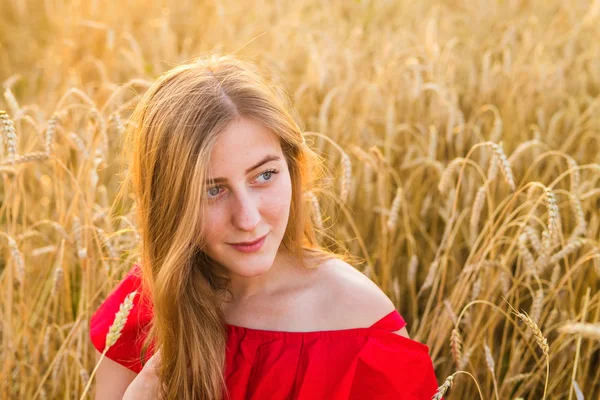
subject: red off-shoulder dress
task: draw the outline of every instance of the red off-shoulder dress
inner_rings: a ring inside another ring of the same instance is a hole
[[[406,325],[398,311],[393,311],[369,327],[326,331],[292,332],[260,330],[226,324],[227,339],[225,377],[230,400],[286,399],[297,400],[326,399],[330,400],[353,399],[431,399],[438,387],[431,359],[426,345],[393,333]],[[137,373],[143,368],[139,359],[144,337],[143,329],[152,318],[152,310],[148,302],[140,301],[140,295],[135,295],[132,309],[119,339],[106,353],[106,357]],[[136,264],[94,313],[90,322],[90,336],[93,344],[100,353],[104,350],[106,336],[120,305],[128,294],[140,287],[140,269]],[[152,346],[145,359],[152,355]]]

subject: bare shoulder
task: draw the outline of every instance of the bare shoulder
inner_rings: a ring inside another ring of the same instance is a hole
[[[340,259],[330,259],[318,266],[319,274],[317,296],[319,297],[318,302],[321,306],[317,312],[321,321],[332,329],[346,329],[362,327],[369,327],[395,309],[394,304],[384,292],[371,280],[351,265]]]

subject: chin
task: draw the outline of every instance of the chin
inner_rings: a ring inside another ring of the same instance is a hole
[[[249,278],[259,276],[269,271],[273,264],[275,257],[274,255],[269,255],[265,254],[261,255],[255,254],[257,255],[246,255],[238,256],[229,263],[225,264],[229,271],[239,276]]]
[[[229,270],[233,273],[239,276],[250,278],[262,275],[268,272],[271,268],[271,264],[262,264],[254,266],[246,265],[240,268],[230,268]]]

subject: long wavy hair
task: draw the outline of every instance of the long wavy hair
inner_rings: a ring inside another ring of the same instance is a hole
[[[348,258],[324,249],[317,242],[308,204],[302,194],[312,188],[321,171],[322,159],[306,145],[303,133],[293,118],[289,98],[279,86],[260,72],[256,64],[236,56],[211,54],[203,56],[169,70],[158,78],[144,94],[132,114],[127,126],[125,148],[130,158],[130,170],[125,183],[131,183],[136,204],[136,218],[141,238],[139,251],[143,285],[152,301],[153,317],[145,343],[146,350],[150,343],[161,351],[161,362],[158,374],[161,384],[160,399],[227,399],[225,379],[226,326],[219,299],[229,282],[226,276],[203,251],[202,233],[206,228],[201,219],[209,155],[219,135],[231,123],[241,117],[252,118],[277,135],[290,172],[292,187],[289,221],[281,244],[307,268],[317,266],[320,262],[333,257]]]

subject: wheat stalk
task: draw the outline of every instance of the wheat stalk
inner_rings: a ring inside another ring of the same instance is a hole
[[[522,312],[516,312],[516,314],[526,325],[533,334],[535,340],[537,344],[543,352],[546,362],[546,380],[544,390],[543,399],[545,399],[549,376],[549,346],[547,340],[543,335],[538,325],[526,313]]]
[[[116,129],[116,131],[119,137],[123,136],[125,132],[126,128],[118,112],[114,112],[108,117],[109,124],[114,125]]]
[[[344,152],[342,152],[341,164],[342,166],[342,174],[341,187],[340,198],[343,203],[347,201],[350,188],[352,181],[352,169],[350,157]]]
[[[544,290],[541,288],[537,290],[535,295],[533,299],[531,311],[531,319],[537,323],[535,324],[539,323],[541,317],[544,297]]]
[[[578,193],[580,186],[581,178],[577,162],[569,155],[565,155],[569,168],[572,172],[571,173],[571,180],[570,191],[574,193]]]
[[[110,242],[110,241],[104,230],[98,227],[95,227],[96,230],[100,238],[102,243],[106,248],[108,250],[109,256],[110,258],[114,259],[118,258],[117,252]]]
[[[442,385],[438,388],[436,392],[432,398],[432,400],[442,400],[447,391],[452,387],[453,380],[454,376],[454,373],[453,375],[448,376]]]
[[[550,258],[549,263],[552,264],[559,261],[563,258],[574,252],[580,248],[586,243],[585,239],[577,238],[572,240],[562,249],[551,257]]]
[[[499,168],[499,162],[497,157],[494,152],[490,160],[490,161],[487,173],[487,180],[491,182],[495,180],[497,176]]]
[[[4,96],[10,108],[13,115],[17,116],[21,110],[21,108],[13,93],[9,87],[6,87],[4,92]]]
[[[525,312],[519,312],[515,314],[523,321],[533,334],[536,342],[547,358],[549,357],[549,347],[546,339],[543,335],[537,324]]]
[[[57,264],[54,273],[51,295],[54,296],[62,286],[63,278],[63,269],[61,265],[57,262]]]
[[[550,280],[550,287],[555,288],[560,278],[561,270],[560,265],[557,263],[556,263],[553,268]]]
[[[34,161],[46,161],[49,157],[46,152],[32,152],[27,154],[22,155],[18,155],[11,160],[0,163],[1,166],[8,165],[20,164]]]
[[[511,383],[521,381],[530,377],[534,374],[532,373],[522,373],[510,377],[510,378],[505,379],[503,383]]]
[[[472,301],[478,298],[482,288],[482,281],[481,274],[477,279],[473,285],[471,293],[471,301]]]
[[[52,148],[53,140],[58,125],[60,121],[59,118],[59,114],[54,112],[48,122],[48,126],[46,130],[45,141],[45,151],[49,156],[52,152]]]
[[[452,323],[456,325],[458,320],[456,314],[452,308],[451,304],[449,300],[444,300],[443,304],[449,315],[452,321]]]
[[[17,138],[13,120],[9,116],[4,110],[0,110],[0,128],[4,134],[7,147],[8,151],[8,164],[13,164],[15,159],[17,155]]]
[[[577,334],[590,339],[600,340],[600,324],[584,323],[569,323],[560,327],[557,331],[564,333]]]
[[[24,261],[22,252],[19,249],[16,241],[10,236],[6,235],[9,249],[10,251],[16,267],[16,275],[18,282],[22,285],[24,282]]]
[[[51,326],[47,326],[45,332],[44,339],[42,349],[42,356],[45,362],[49,360],[49,346],[51,334]]]
[[[537,233],[531,226],[527,225],[526,227],[525,225],[524,231],[528,238],[530,243],[536,251],[538,255],[542,253],[543,251],[543,246],[541,242]]]
[[[453,357],[455,363],[460,370],[462,362],[461,360],[463,355],[462,352],[462,348],[463,342],[458,327],[455,327],[452,331],[450,340],[451,346],[451,353]]]
[[[571,235],[571,241],[575,237],[580,236],[584,236],[588,230],[587,223],[585,219],[585,215],[580,199],[575,195],[569,196],[569,202],[574,213],[576,221],[576,225]]]
[[[78,149],[81,153],[84,160],[85,160],[89,159],[89,155],[85,142],[75,133],[71,132],[68,137],[74,142]]]
[[[526,273],[529,275],[536,275],[535,260],[527,247],[527,235],[524,233],[519,236],[518,244],[519,252],[520,257],[523,259]]]
[[[314,192],[309,191],[305,193],[309,199],[312,209],[312,214],[314,223],[315,222],[316,226],[319,231],[323,231],[324,227],[321,210],[318,199]]]
[[[593,259],[593,263],[595,272],[598,278],[600,279],[600,251],[598,248],[594,248],[593,253],[594,254]]]
[[[507,296],[510,290],[510,288],[511,280],[509,274],[505,271],[503,269],[499,275],[499,278],[503,295]]]
[[[423,284],[420,289],[419,292],[420,293],[429,288],[432,286],[438,269],[439,263],[440,262],[438,258],[434,259],[429,268],[428,273]]]
[[[545,187],[545,198],[546,204],[548,211],[548,230],[550,243],[555,244],[558,238],[559,217],[560,219],[559,211],[555,196],[551,189]]]
[[[83,259],[87,257],[87,248],[83,247],[81,231],[82,231],[80,220],[77,216],[73,216],[72,221],[72,230],[77,250],[78,258]]]
[[[432,196],[428,193],[424,198],[421,204],[421,206],[419,212],[419,216],[421,219],[425,218],[427,211],[428,211],[432,201]]]
[[[444,170],[441,177],[438,185],[438,189],[440,193],[445,193],[449,188],[451,181],[452,176],[466,159],[462,157],[454,158]]]
[[[414,286],[416,283],[416,279],[418,263],[418,259],[416,255],[413,254],[410,259],[407,270],[407,280],[410,285]]]
[[[470,224],[470,237],[471,245],[474,245],[477,236],[479,232],[479,223],[483,207],[485,202],[486,196],[486,190],[484,185],[478,189],[471,211]]]
[[[494,152],[498,160],[499,166],[502,173],[507,183],[513,191],[516,190],[516,186],[514,176],[509,162],[502,148],[502,144],[490,143],[490,146]]]
[[[530,147],[542,145],[541,141],[537,139],[533,139],[524,142],[520,144],[517,147],[511,154],[508,158],[509,163],[512,163],[514,161]]]
[[[495,363],[490,349],[487,344],[488,343],[484,343],[484,347],[485,357],[486,364],[492,376],[492,377],[496,399],[500,399],[498,391],[498,386],[494,371],[495,369]]]
[[[554,309],[553,308],[549,314],[544,323],[544,329],[547,331],[551,329],[551,327],[557,318],[559,314],[558,310]]]
[[[394,230],[396,226],[399,214],[401,203],[402,195],[402,191],[401,187],[398,187],[394,198],[392,203],[389,217],[387,221],[387,226],[390,231]]]
[[[110,347],[114,345],[119,338],[125,325],[131,311],[134,306],[134,298],[138,292],[136,291],[129,293],[119,307],[119,309],[115,315],[115,319],[111,325],[107,334],[105,343],[105,347],[93,371],[87,380],[87,383],[79,399],[83,400],[89,388],[93,378],[99,366]]]

